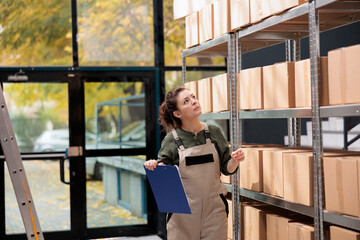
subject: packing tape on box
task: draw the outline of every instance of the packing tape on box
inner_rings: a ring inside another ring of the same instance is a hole
[[[336,158],[336,177],[335,175],[336,181],[336,188],[338,196],[339,202],[339,208],[342,213],[344,212],[344,192],[342,171],[342,167],[341,160],[343,158]]]
[[[298,196],[297,192],[298,192],[297,184],[296,183],[295,178],[297,175],[297,160],[295,155],[291,154],[291,159],[290,163],[292,164],[292,171],[291,180],[291,185],[293,189],[293,201],[295,202],[299,202],[298,200]]]
[[[250,165],[250,161],[248,161],[246,165],[246,180],[245,184],[247,188],[251,190],[250,181],[251,181],[250,177],[251,173]]]
[[[275,75],[272,87],[272,100],[271,98],[272,105],[273,107],[271,108],[276,108],[278,107],[274,105],[276,104],[275,97],[277,93],[276,91],[278,83],[278,77],[277,68],[274,68],[276,69],[272,71],[276,71],[275,72],[274,76]]]
[[[307,61],[304,65],[304,75],[305,85],[305,89],[303,90],[305,90],[304,94],[305,92],[304,99],[305,103],[305,107],[307,106],[311,106],[311,89],[310,84],[311,86],[309,78],[310,77],[309,74],[310,70],[309,67],[310,63],[308,64],[307,64],[308,62]],[[308,98],[306,93],[309,91],[310,89],[310,99]]]
[[[252,102],[252,97],[254,97],[253,92],[254,94],[254,83],[253,85],[254,77],[254,70],[251,70],[250,74],[249,85],[249,93],[251,94],[248,94],[248,104],[250,109],[253,109],[254,107],[255,102],[253,100]]]
[[[346,103],[346,90],[347,86],[346,77],[346,50],[345,48],[341,48],[340,53],[340,59],[341,59],[340,63],[340,67],[339,72],[340,78],[339,80],[341,84],[340,83],[341,99],[342,104]]]
[[[296,233],[297,233],[296,238],[297,240],[301,240],[302,239],[301,236],[302,230],[302,226],[299,224],[298,223],[296,230],[297,230]]]
[[[279,223],[279,218],[281,217],[277,216],[275,218],[275,233],[276,239],[280,239]]]
[[[270,184],[269,187],[271,195],[275,195],[275,189],[274,172],[274,161],[273,152],[271,152],[270,155],[271,155],[270,168],[270,176],[269,180]]]

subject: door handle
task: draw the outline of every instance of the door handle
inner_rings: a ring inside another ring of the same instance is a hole
[[[65,157],[60,159],[60,177],[61,183],[62,181],[65,185],[66,184],[70,185],[72,183],[69,181],[65,181],[65,169],[64,164],[65,166],[65,160],[68,159],[66,155]]]
[[[82,156],[83,154],[83,152],[82,147],[78,146],[70,146],[70,147],[66,149],[64,157],[60,159],[60,180],[65,184],[71,185],[71,181],[65,181],[65,160],[67,160],[68,158],[69,162],[71,158],[74,157]]]

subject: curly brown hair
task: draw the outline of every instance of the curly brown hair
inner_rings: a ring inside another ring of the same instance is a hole
[[[182,123],[180,119],[174,116],[173,113],[174,111],[178,110],[177,103],[177,98],[180,92],[181,92],[188,89],[182,86],[178,86],[173,89],[166,94],[165,100],[161,105],[159,109],[159,122],[162,127],[163,125],[163,129],[167,131],[181,127]]]

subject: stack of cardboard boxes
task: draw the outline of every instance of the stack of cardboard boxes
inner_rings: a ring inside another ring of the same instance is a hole
[[[248,26],[249,24],[258,22],[268,17],[279,13],[307,2],[307,0],[224,0],[174,0],[174,10],[173,14],[175,19],[185,18],[186,28],[186,47],[189,48],[218,37],[235,30]]]
[[[281,198],[287,201],[313,207],[313,154],[311,149],[292,149],[276,146],[243,145],[246,159],[240,163],[239,184],[241,188],[264,193]],[[191,47],[262,20],[267,17],[307,2],[306,0],[278,0],[274,1],[266,0],[174,0],[174,18],[186,18],[186,48]],[[311,107],[311,81],[310,60],[306,59],[296,62],[284,62],[262,67],[241,70],[238,76],[239,110],[280,109]],[[360,156],[356,153],[336,151],[325,151],[323,157],[325,193],[325,210],[360,218]],[[360,55],[360,44],[349,47],[336,49],[328,53],[328,57],[321,57],[320,62],[319,82],[320,106],[353,104],[360,103],[360,80],[360,67],[358,59]],[[239,207],[244,214],[245,239],[313,239],[314,229],[308,222],[273,212],[267,207],[248,205]],[[229,94],[229,77],[227,73],[213,77],[185,83],[185,87],[189,88],[198,97],[204,113],[227,111],[230,109]],[[360,239],[360,233],[347,230],[334,226],[330,226],[330,240],[351,239]],[[230,206],[228,233],[231,240],[232,234],[232,211]],[[230,176],[221,176],[223,183],[231,183]],[[227,201],[232,206],[231,200]]]
[[[281,109],[311,107],[311,85],[310,62],[309,58],[296,62],[289,62],[277,63],[272,65],[241,70],[238,75],[239,109],[244,110],[277,109]],[[338,49],[329,52],[329,57],[321,57],[320,62],[321,67],[319,88],[320,98],[320,106],[353,104],[360,103],[360,94],[357,93],[360,88],[360,81],[357,80],[360,75],[360,67],[356,59],[360,54],[360,45],[355,45],[350,47]],[[229,96],[229,79],[228,74],[222,74],[211,78],[202,79],[194,82],[188,82],[185,86],[192,90],[199,99],[204,113],[228,111],[230,109]]]
[[[189,89],[198,99],[202,108],[202,113],[220,112],[229,110],[230,103],[229,100],[230,93],[229,92],[229,85],[228,74],[222,74],[216,76],[195,81],[185,83],[185,87]]]
[[[312,162],[313,154],[310,148],[301,148],[291,149],[270,145],[253,145],[243,145],[243,150],[245,154],[245,160],[240,163],[239,176],[241,188],[264,193],[282,198],[287,201],[313,207],[313,164]],[[360,156],[358,152],[354,152],[339,150],[326,150],[323,155],[325,184],[325,209],[328,211],[349,215],[356,217],[360,217]],[[314,230],[313,227],[296,218],[295,219],[288,214],[279,215],[281,210],[272,211],[277,214],[271,214],[264,207],[244,206],[245,235],[245,239],[312,239]],[[331,239],[351,239],[352,235],[356,240],[360,233],[350,231],[336,227],[331,230]],[[341,238],[341,236],[350,236],[348,238]],[[230,218],[228,224],[232,224]],[[263,234],[267,231],[267,237]]]

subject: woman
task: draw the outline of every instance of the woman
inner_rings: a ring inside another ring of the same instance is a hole
[[[240,161],[244,160],[244,154],[240,149],[230,154],[230,150],[228,144],[221,131],[217,126],[200,122],[199,117],[202,112],[199,102],[196,98],[187,88],[181,87],[177,87],[166,94],[165,102],[160,106],[159,113],[160,124],[169,132],[162,141],[161,148],[158,154],[158,161],[154,160],[148,160],[144,164],[147,169],[154,170],[158,164],[175,165],[179,166],[180,175],[188,198],[192,214],[168,214],[167,219],[167,234],[168,240],[193,240],[206,239],[223,240],[227,239],[227,217],[228,209],[227,202],[224,196],[227,192],[226,188],[220,181],[220,172],[226,175],[233,174],[236,170]]]

